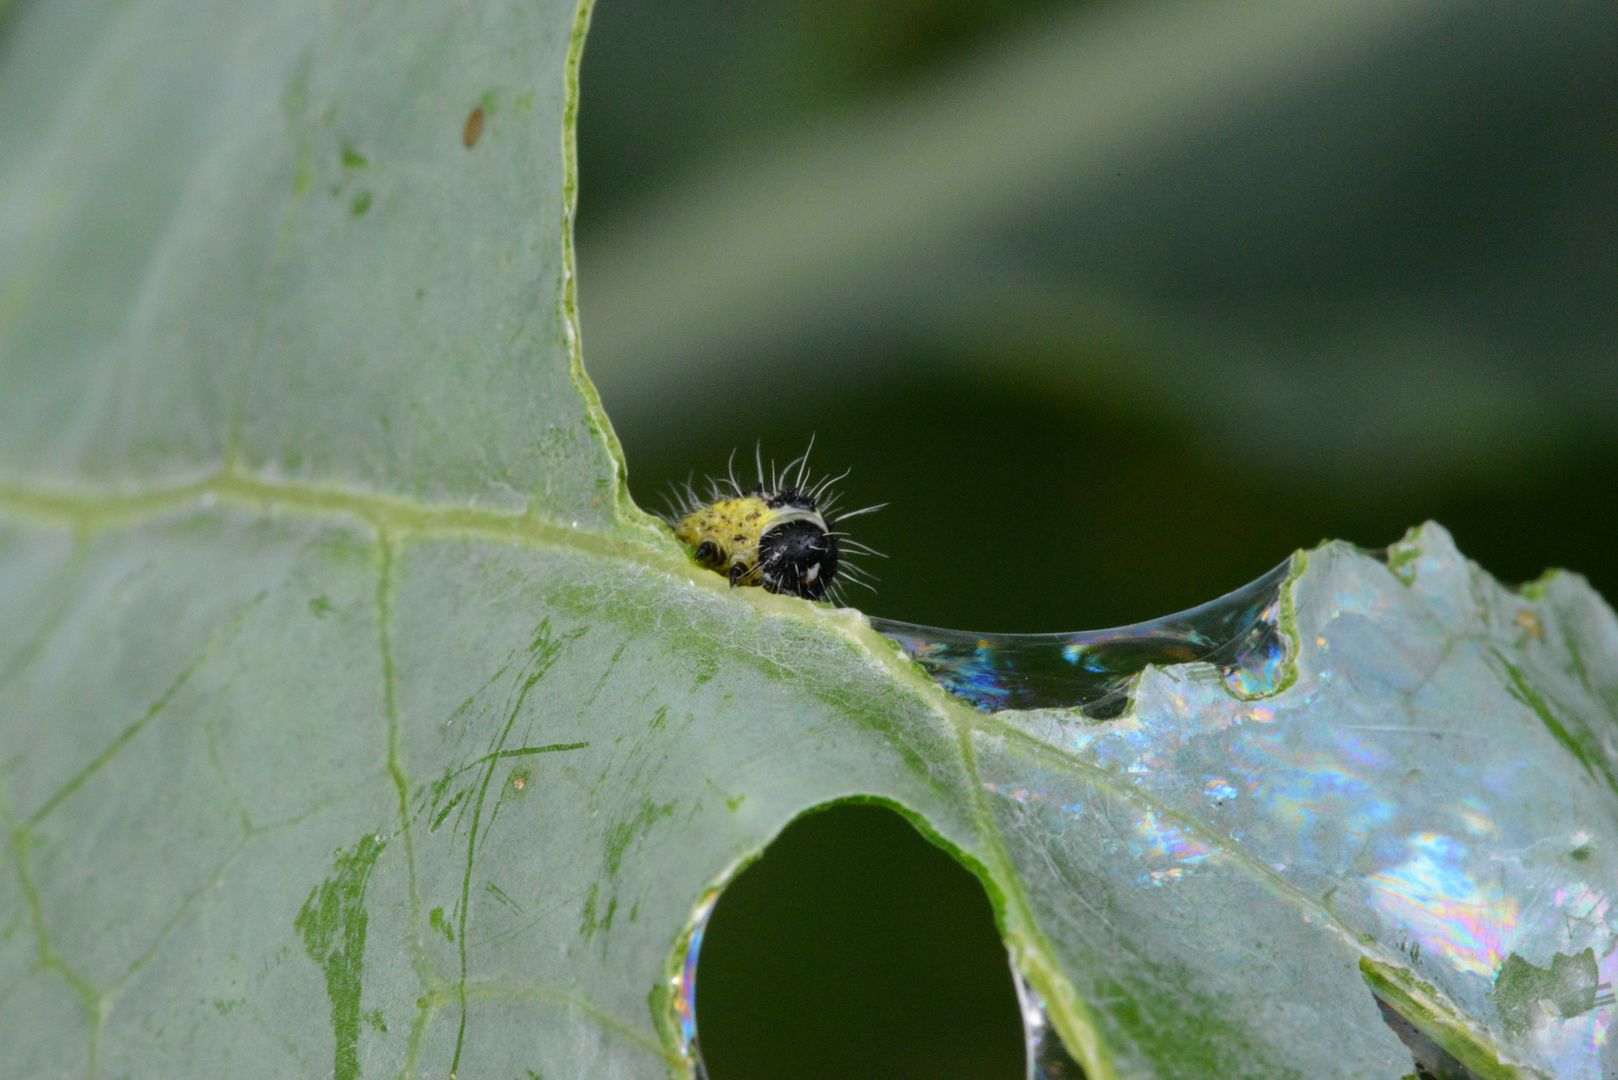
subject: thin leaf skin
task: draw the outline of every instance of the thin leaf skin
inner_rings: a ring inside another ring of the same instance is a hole
[[[1152,860],[1142,857],[1142,833],[1165,826],[1137,799],[1014,742],[980,737],[981,772],[996,791],[997,822],[1044,931],[1082,1000],[1092,1004],[1096,1023],[1119,1075],[1162,1077],[1399,1077],[1410,1071],[1410,1056],[1382,1023],[1357,968],[1358,950],[1311,919],[1240,856],[1196,853],[1197,873],[1162,887],[1151,884]]]
[[[1399,1053],[1376,1033],[1363,965],[1388,966],[1437,1010],[1428,1026],[1455,1026],[1451,1053],[1483,1062],[1479,1075],[1601,1078],[1616,1064],[1607,1040],[1618,931],[1610,913],[1618,788],[1613,782],[1618,619],[1580,580],[1564,573],[1515,593],[1460,557],[1447,533],[1429,524],[1392,549],[1389,568],[1343,544],[1313,551],[1291,594],[1299,680],[1272,698],[1243,705],[1198,664],[1147,672],[1130,715],[1108,725],[1083,724],[1057,714],[1015,716],[1037,748],[1007,747],[992,779],[1017,865],[1061,867],[1061,875],[1023,877],[1067,971],[1107,970],[1108,984],[1085,991],[1148,1058],[1172,1057],[1184,1047],[1156,1021],[1164,997],[1180,999],[1175,1018],[1202,1012],[1224,1028],[1193,1040],[1211,1054],[1200,1068],[1227,1075],[1248,1049],[1270,1042],[1264,1075],[1374,1075]],[[1582,955],[1595,956],[1583,986],[1512,1001],[1497,985],[1507,967],[1567,970]],[[1197,1069],[1158,1062],[1155,1075],[1194,1075]],[[1236,1000],[1238,1023],[1225,1024],[1221,1004]],[[1281,1027],[1294,1028],[1298,1042],[1273,1037]]]
[[[0,397],[0,472],[54,484],[179,482],[229,469],[433,500],[543,510],[555,519],[601,526],[613,520],[616,472],[601,424],[577,391],[565,220],[571,180],[562,136],[570,57],[583,27],[575,0],[468,6],[289,0],[197,5],[169,0],[121,4],[36,4],[14,15],[0,68]],[[488,120],[475,148],[463,144],[465,118],[481,104]]]

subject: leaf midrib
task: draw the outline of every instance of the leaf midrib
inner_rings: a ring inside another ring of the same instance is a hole
[[[402,496],[355,491],[337,486],[278,480],[227,468],[198,481],[138,488],[87,487],[52,487],[0,479],[0,514],[92,534],[130,528],[190,506],[206,509],[222,505],[264,512],[273,509],[317,516],[344,516],[396,537],[433,536],[564,546],[588,553],[668,565],[682,563],[672,539],[659,536],[659,526],[647,516],[620,522],[617,536],[545,516],[532,510],[514,511],[428,503]]]

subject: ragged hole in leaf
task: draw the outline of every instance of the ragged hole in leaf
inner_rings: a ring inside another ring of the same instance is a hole
[[[800,818],[721,893],[704,932],[696,981],[697,1038],[710,1080],[739,1080],[766,1075],[784,1080],[836,1076],[847,1080],[971,1076],[980,1080],[1024,1080],[1027,1066],[1016,990],[988,898],[975,877],[892,810],[867,804],[843,804]]]
[[[1083,1068],[1073,1058],[1055,1030],[1045,1002],[1039,993],[1018,974],[1013,973],[1021,1009],[1025,1034],[1028,1080],[1087,1080]]]
[[[1373,997],[1384,1021],[1411,1052],[1415,1070],[1413,1075],[1418,1080],[1483,1080],[1452,1054],[1439,1045],[1412,1022],[1403,1016],[1381,997],[1373,993]]]

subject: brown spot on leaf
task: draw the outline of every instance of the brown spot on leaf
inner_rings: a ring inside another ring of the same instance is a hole
[[[1526,609],[1519,609],[1514,618],[1516,625],[1531,637],[1538,638],[1542,636],[1543,630],[1541,622],[1534,613]]]
[[[475,146],[482,133],[484,124],[484,110],[479,106],[474,108],[467,118],[463,131],[463,143],[469,149]]]

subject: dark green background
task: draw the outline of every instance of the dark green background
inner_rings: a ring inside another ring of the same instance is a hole
[[[1321,412],[1342,431],[1235,431],[1246,415],[1197,414],[1195,386],[1218,387],[1230,369],[1191,345],[1179,361],[1193,392],[1173,402],[1105,378],[1041,381],[1009,361],[1025,345],[987,333],[910,333],[904,311],[876,330],[832,331],[795,349],[766,341],[729,377],[653,412],[616,406],[611,378],[600,380],[641,505],[658,510],[671,483],[722,471],[733,448],[785,462],[814,438],[817,469],[843,472],[845,505],[889,504],[850,530],[888,558],[863,561],[881,581],[876,595],[853,590],[850,603],[895,620],[994,631],[1056,631],[1116,625],[1177,611],[1226,592],[1325,537],[1382,547],[1428,517],[1451,529],[1463,551],[1506,582],[1523,582],[1556,565],[1584,573],[1607,597],[1618,595],[1614,495],[1618,490],[1618,80],[1615,10],[1453,6],[1442,20],[1277,98],[1258,88],[1240,112],[1144,173],[996,228],[993,252],[1058,287],[1084,266],[1142,305],[1262,351],[1255,391],[1342,386]],[[702,971],[702,1029],[716,1080],[780,1077],[1020,1076],[1013,1000],[982,895],[895,816],[844,808],[798,825],[718,905]],[[656,208],[662,191],[723,174],[733,161],[917,88],[943,84],[988,51],[1071,11],[1053,1],[827,0],[738,6],[711,0],[599,0],[583,66],[579,237],[586,360],[591,356],[590,260],[620,221]],[[1489,345],[1399,379],[1387,356],[1337,327],[1372,326],[1387,320]],[[1119,338],[1102,327],[1045,342],[1045,365],[1089,370],[1096,358],[1129,365]],[[1444,428],[1433,402],[1482,386],[1533,405],[1502,420],[1477,411]],[[876,987],[890,1004],[878,1014],[863,996]],[[960,1022],[963,1002],[986,1017],[979,1026]],[[944,1046],[964,1067],[951,1071],[933,1051]],[[844,362],[829,375],[821,362],[830,349]]]

